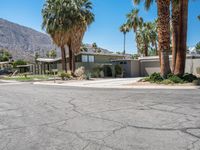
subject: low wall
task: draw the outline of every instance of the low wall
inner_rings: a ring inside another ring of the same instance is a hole
[[[150,57],[145,57],[147,58],[143,58],[139,59],[140,65],[140,76],[147,76],[155,72],[160,72],[160,67],[159,58],[157,57],[152,57],[154,58]],[[199,57],[195,57],[187,56],[185,68],[185,72],[187,73],[191,73],[197,75],[196,69],[198,68],[196,67],[200,67],[200,59]],[[172,66],[172,60],[170,55],[170,66]]]

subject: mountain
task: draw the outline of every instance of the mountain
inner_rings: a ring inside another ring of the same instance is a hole
[[[11,22],[0,18],[0,49],[4,49],[8,50],[12,55],[14,60],[15,59],[23,59],[29,61],[33,61],[35,53],[38,52],[41,58],[42,57],[46,57],[46,53],[50,50],[56,48],[58,56],[60,56],[60,51],[57,47],[51,43],[53,43],[50,37],[46,34],[37,31],[27,27],[14,23]],[[92,45],[93,44],[84,44],[85,49],[87,52],[94,53],[98,52],[99,53],[113,53],[110,51],[99,47],[95,49]]]
[[[97,46],[95,49],[94,46],[91,44],[83,44],[81,50],[81,51],[91,53],[100,53],[105,54],[106,52],[106,54],[110,53],[114,53],[110,51],[109,50],[105,49],[102,48]]]
[[[29,60],[29,61],[34,59],[34,53],[37,52],[41,54],[39,55],[46,55],[46,52],[52,49],[53,48],[55,48],[55,46],[53,46],[51,39],[47,34],[44,34],[30,28],[19,25],[0,18],[0,49],[7,49],[12,55],[14,59],[22,59]]]

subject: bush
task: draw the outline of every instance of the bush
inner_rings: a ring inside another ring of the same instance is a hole
[[[73,78],[72,77],[71,73],[69,72],[65,73],[67,72],[60,72],[59,74],[59,78],[60,76],[62,80],[65,80]]]
[[[163,81],[163,79],[160,74],[161,73],[156,73],[156,72],[152,74],[151,74],[149,78],[150,81],[155,82],[159,82]]]
[[[192,83],[190,82],[192,82],[198,78],[194,75],[192,74],[185,74],[182,78],[184,81]]]
[[[91,76],[91,74],[92,73],[88,72],[86,73],[84,78],[87,80],[90,80]]]
[[[78,67],[80,68],[76,69],[74,75],[77,77],[83,77],[85,74],[85,68],[83,67]]]
[[[166,79],[161,82],[160,83],[168,85],[169,84],[174,84],[174,82],[168,79]]]
[[[184,83],[184,79],[183,81],[179,76],[173,75],[174,76],[169,76],[168,80],[172,81],[174,83]]]
[[[150,82],[150,77],[146,77],[141,80],[143,82]]]
[[[27,62],[23,60],[17,60],[13,63],[13,67],[16,68],[18,66],[23,65],[27,65]]]
[[[97,78],[101,77],[101,73],[103,70],[104,69],[100,66],[97,66],[93,68],[92,71],[92,77]]]
[[[144,81],[156,83],[167,84],[182,83],[180,84],[185,83],[190,82],[190,83],[194,81],[197,82],[196,79],[197,81],[197,77],[195,75],[191,74],[185,74],[181,77],[180,77],[177,75],[171,74],[173,73],[168,74],[166,79],[163,79],[159,73],[154,73],[148,77],[144,79]]]
[[[85,69],[82,65],[82,67],[79,67],[79,68],[75,70],[74,74],[79,80],[83,80],[85,77]]]
[[[115,65],[115,74],[118,75],[122,75],[123,71],[122,67],[119,65]]]

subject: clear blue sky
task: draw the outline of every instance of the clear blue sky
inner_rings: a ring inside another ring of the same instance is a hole
[[[85,34],[84,41],[86,43],[91,43],[96,42],[98,46],[111,50],[115,52],[118,51],[122,51],[123,47],[123,35],[119,31],[119,26],[125,22],[125,16],[131,9],[135,7],[132,3],[132,0],[92,0],[94,9],[93,10],[96,16],[96,20],[88,29],[87,33]],[[41,30],[42,17],[41,14],[41,10],[45,0],[0,0],[0,17],[19,24],[30,27],[39,31],[45,32]],[[193,47],[200,39],[200,21],[197,20],[197,17],[200,13],[200,0],[190,0],[189,9],[189,14],[188,45]],[[137,6],[140,10],[140,14],[144,19],[146,21],[154,20],[157,15],[156,5],[153,5],[149,11],[144,10],[143,5]],[[127,36],[127,53],[136,53],[136,45],[134,37],[134,33],[131,31]]]

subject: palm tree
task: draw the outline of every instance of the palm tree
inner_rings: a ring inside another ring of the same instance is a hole
[[[130,27],[128,28],[132,28],[135,33],[139,27],[142,27],[143,23],[143,18],[138,16],[139,10],[140,9],[134,9],[128,14],[127,15],[127,23],[126,24]]]
[[[134,9],[128,14],[127,15],[127,20],[126,25],[128,26],[129,30],[133,29],[134,33],[136,33],[136,38],[135,38],[137,45],[138,53],[138,55],[140,51],[141,51],[139,43],[139,40],[138,29],[142,27],[143,25],[143,21],[142,17],[139,17],[138,15],[139,11],[138,9]]]
[[[157,26],[157,20],[153,21],[155,22],[148,22],[147,27],[149,31],[150,36],[149,34],[149,36],[152,47],[154,47],[155,51],[155,54],[158,55],[158,48],[157,47],[158,41]]]
[[[157,23],[158,29],[158,45],[160,60],[160,65],[161,75],[165,78],[171,71],[169,61],[170,40],[170,0],[157,0],[158,18],[158,25]],[[145,8],[148,9],[149,9],[150,5],[152,4],[154,0],[145,0]],[[142,1],[140,0],[133,0],[135,4],[138,4]]]
[[[76,18],[76,23],[72,29],[71,36],[71,45],[72,47],[70,52],[69,50],[70,60],[70,69],[73,73],[75,70],[75,54],[79,52],[82,44],[83,37],[88,26],[92,24],[94,21],[94,14],[91,12],[92,8],[92,3],[88,0],[75,0],[78,7],[77,8],[77,13],[79,14]]]
[[[140,42],[141,45],[142,43],[141,48],[142,46],[142,51],[141,52],[145,55],[143,56],[148,56],[148,51],[150,44],[150,33],[148,29],[147,28],[146,23],[144,23],[143,27],[138,30],[137,33],[137,37],[138,35],[141,41]]]
[[[173,70],[172,70],[174,74],[182,76],[184,74],[185,70],[186,55],[187,47],[187,30],[188,24],[187,26],[188,18],[188,0],[180,1],[182,0],[172,0],[172,19],[173,29],[172,36],[173,34],[173,39],[172,43],[173,47],[172,53],[173,51],[173,57],[172,66]]]
[[[143,28],[142,28],[143,30],[141,32],[143,38],[144,46],[144,52],[145,56],[148,56],[148,50],[149,48],[153,49],[153,47],[155,47],[155,51],[157,55],[157,43],[158,39],[157,30],[157,21],[153,22],[146,22],[143,24]]]
[[[80,50],[80,48],[82,41],[83,36],[88,25],[92,23],[94,20],[94,16],[90,11],[92,7],[91,6],[91,2],[88,1],[90,0],[46,0],[46,2],[42,11],[43,17],[43,23],[42,27],[49,33],[53,40],[55,44],[61,48],[62,60],[62,66],[63,70],[67,71],[66,63],[67,65],[65,48],[67,45],[69,50],[70,66],[70,70],[74,72],[75,64],[74,53],[75,53]]]
[[[123,24],[120,28],[120,33],[121,31],[124,35],[124,47],[123,54],[127,53],[126,52],[126,33],[130,31],[130,29],[128,25],[127,24]]]
[[[179,45],[178,41],[179,35],[179,26],[180,10],[178,5],[178,1],[172,0],[172,71],[174,74],[176,63],[177,53]]]
[[[43,17],[43,21],[42,28],[45,29],[48,34],[50,34],[51,37],[56,45],[61,48],[62,62],[62,67],[63,71],[67,71],[67,67],[66,54],[65,47],[68,43],[70,34],[70,30],[73,24],[73,17],[72,10],[73,8],[70,9],[68,4],[71,2],[68,0],[62,0],[64,1],[58,0],[46,0],[46,2],[44,5],[42,12]],[[71,17],[71,19],[70,20],[67,18]]]
[[[158,38],[160,58],[161,74],[165,79],[167,76],[171,71],[169,62],[169,58],[170,42],[170,0],[164,0],[166,1],[161,0],[157,0],[158,14]]]
[[[144,1],[145,8],[148,10],[153,2],[155,0],[144,0],[146,1],[142,0]],[[134,4],[136,5],[140,4],[141,0],[133,0]]]

